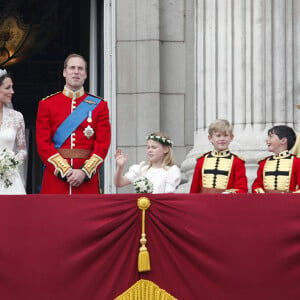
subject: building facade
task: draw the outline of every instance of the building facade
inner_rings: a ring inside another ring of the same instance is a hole
[[[121,148],[128,155],[127,170],[130,165],[147,159],[145,138],[150,132],[163,131],[170,135],[174,141],[174,150],[176,161],[179,166],[193,145],[194,133],[194,112],[195,90],[194,74],[195,70],[194,41],[194,1],[174,0],[170,1],[148,0],[135,1],[129,0],[108,1],[105,12],[107,24],[106,45],[108,50],[105,59],[111,68],[105,72],[106,99],[112,99],[111,108],[113,131],[113,141],[110,155],[106,160],[105,170],[106,192],[116,192],[113,181],[115,166],[113,155],[116,147]],[[132,192],[132,187],[123,187],[117,192]],[[106,75],[111,72],[111,76]]]
[[[197,155],[210,149],[207,137],[207,127],[216,118],[227,118],[234,126],[235,137],[231,149],[246,159],[246,167],[250,185],[255,176],[257,165],[256,161],[261,157],[267,155],[265,141],[267,129],[276,124],[286,124],[299,131],[299,113],[296,107],[300,92],[300,61],[299,57],[300,41],[299,35],[300,3],[294,0],[253,0],[224,1],[220,0],[154,0],[146,1],[117,0],[109,2],[107,16],[114,16],[111,20],[110,42],[114,51],[114,88],[105,90],[115,95],[114,107],[112,112],[115,142],[111,150],[119,147],[129,154],[127,167],[146,158],[145,137],[148,133],[159,130],[167,132],[174,139],[175,145],[174,150],[177,164],[181,166],[183,181],[177,192],[188,192]],[[113,178],[114,163],[112,154],[107,161],[106,170],[107,192],[115,192],[112,182]],[[131,187],[118,189],[118,192],[131,192]]]

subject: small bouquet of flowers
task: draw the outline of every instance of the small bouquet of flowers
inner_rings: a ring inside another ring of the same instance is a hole
[[[153,191],[153,185],[151,181],[146,177],[139,177],[141,178],[136,179],[133,183],[136,193],[152,193]]]
[[[0,153],[0,185],[4,185],[6,189],[7,188],[12,185],[12,183],[11,179],[16,175],[18,166],[21,162],[17,159],[14,153],[14,152],[3,149]]]

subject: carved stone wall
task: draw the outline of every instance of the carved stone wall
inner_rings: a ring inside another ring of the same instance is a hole
[[[210,123],[217,118],[223,118],[229,120],[234,126],[234,141],[231,146],[231,150],[246,159],[246,167],[250,186],[256,174],[257,165],[256,160],[267,155],[265,142],[267,129],[278,124],[286,124],[298,131],[300,123],[299,112],[294,105],[299,102],[300,90],[300,1],[294,0],[200,0],[195,2],[196,12],[195,24],[196,62],[196,89],[194,146],[181,166],[189,181],[180,187],[179,192],[187,192],[189,188],[197,155],[211,149],[207,139],[207,130]]]

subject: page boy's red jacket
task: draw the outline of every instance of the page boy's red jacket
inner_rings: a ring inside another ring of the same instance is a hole
[[[279,192],[300,192],[300,159],[294,155],[289,153],[288,151],[284,151],[277,155],[269,156],[259,162],[259,167],[257,173],[257,177],[254,181],[252,187],[252,193]]]
[[[192,182],[190,190],[190,193],[198,193],[214,191],[219,192],[242,193],[247,193],[248,189],[247,184],[247,179],[246,175],[245,162],[234,154],[228,150],[219,152],[213,151],[204,154],[198,158],[195,168]]]

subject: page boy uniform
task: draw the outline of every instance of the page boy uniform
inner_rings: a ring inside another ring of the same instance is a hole
[[[218,151],[214,150],[204,154],[198,158],[194,173],[190,191],[190,193],[220,193],[224,192],[233,193],[245,193],[248,191],[245,165],[245,161],[240,158],[228,150],[224,151]]]
[[[254,181],[252,187],[252,193],[278,193],[289,192],[300,193],[300,159],[294,155],[290,154],[288,150],[286,150],[275,155],[269,156],[259,162],[259,167],[257,173],[257,177]]]
[[[36,124],[36,135],[38,152],[45,166],[41,193],[74,194],[91,193],[95,194],[99,192],[98,169],[106,156],[109,148],[111,136],[108,107],[106,102],[100,98],[86,93],[83,88],[75,92],[65,87],[63,91],[48,97],[40,101],[39,106]],[[78,187],[72,187],[66,180],[66,175],[72,168],[77,169],[82,169],[86,176],[86,180]]]

